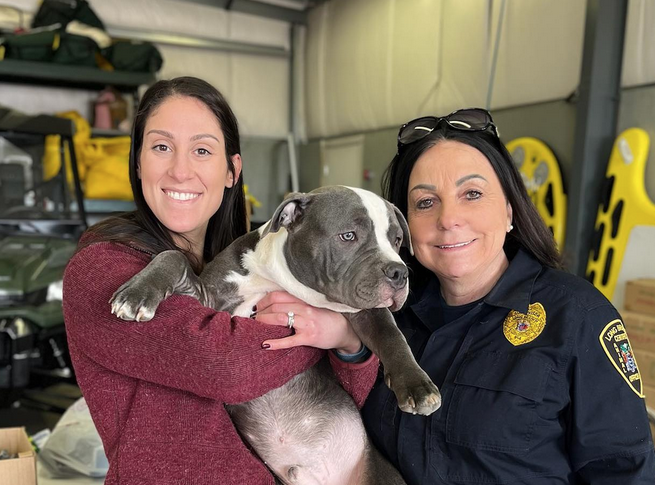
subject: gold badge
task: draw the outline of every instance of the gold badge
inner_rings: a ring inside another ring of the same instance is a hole
[[[504,334],[508,341],[515,346],[529,343],[538,337],[544,329],[546,322],[546,315],[545,310],[541,303],[537,303],[529,304],[528,315],[512,310],[504,320],[503,329]]]
[[[642,381],[635,357],[630,344],[624,325],[620,319],[616,319],[607,324],[599,336],[600,343],[603,349],[615,368],[632,389],[639,397],[644,398]]]

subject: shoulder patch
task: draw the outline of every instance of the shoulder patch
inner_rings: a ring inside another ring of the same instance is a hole
[[[600,343],[607,356],[615,368],[632,389],[639,397],[644,398],[642,381],[633,350],[630,344],[623,322],[619,319],[615,319],[606,325],[599,336]]]
[[[546,322],[546,315],[544,307],[541,303],[537,303],[530,304],[527,315],[514,310],[510,311],[503,324],[503,333],[509,342],[516,346],[528,343],[532,341],[538,337],[544,329]]]

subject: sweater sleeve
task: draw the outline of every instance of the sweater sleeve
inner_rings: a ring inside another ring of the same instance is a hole
[[[379,360],[377,356],[373,353],[366,361],[359,363],[350,363],[344,362],[337,357],[333,352],[329,352],[329,357],[332,368],[343,388],[350,394],[358,408],[361,409],[375,382],[378,374]]]
[[[264,351],[260,344],[267,339],[276,339],[289,335],[289,330],[284,327],[262,325],[254,320],[237,317],[205,307],[192,297],[174,295],[163,302],[150,322],[125,322],[111,314],[109,300],[118,287],[146,266],[149,260],[145,255],[125,246],[102,242],[82,248],[69,262],[64,277],[64,292],[63,307],[67,334],[73,356],[77,351],[107,370],[136,379],[182,390],[230,404],[248,401],[284,384],[291,378],[312,366],[324,355],[324,351],[308,347],[274,351]]]

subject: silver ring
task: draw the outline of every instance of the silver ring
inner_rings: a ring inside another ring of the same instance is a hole
[[[287,325],[289,329],[293,329],[294,324],[294,320],[295,316],[294,312],[290,311],[287,313],[288,319]]]

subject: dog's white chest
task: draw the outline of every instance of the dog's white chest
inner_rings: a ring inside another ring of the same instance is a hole
[[[242,275],[236,272],[233,272],[226,277],[226,281],[236,284],[238,288],[237,292],[240,297],[243,298],[243,302],[233,311],[233,315],[237,316],[246,317],[250,317],[254,305],[268,293],[274,291],[283,290],[280,286],[272,281],[264,278],[256,274],[252,274]]]

